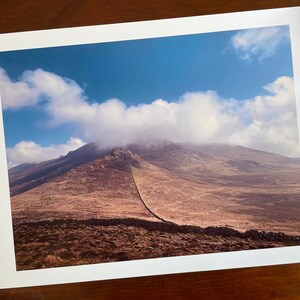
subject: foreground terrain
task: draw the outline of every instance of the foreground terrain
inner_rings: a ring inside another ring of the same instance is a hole
[[[60,158],[38,164],[24,164],[9,170],[14,236],[18,269],[29,269],[135,259],[253,249],[295,245],[299,245],[300,227],[300,160],[237,146],[215,144],[195,146],[164,142],[149,146],[133,145],[99,151],[95,144],[88,144]]]
[[[244,233],[231,229],[222,227],[214,227],[202,228],[191,226],[181,226],[160,222],[144,221],[133,219],[121,219],[105,220],[94,219],[82,221],[66,220],[42,221],[35,224],[31,223],[15,226],[16,256],[18,270],[23,270],[89,264],[130,260],[212,253],[267,248],[296,245],[300,245],[300,237],[293,237],[282,234],[261,232],[251,230]]]

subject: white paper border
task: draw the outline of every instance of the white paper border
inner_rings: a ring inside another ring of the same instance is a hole
[[[120,278],[214,270],[295,263],[300,263],[300,246],[287,247],[268,249],[231,252],[164,258],[150,259],[69,267],[45,269],[26,271],[16,271],[11,214],[5,146],[3,127],[2,113],[0,113],[0,226],[0,288],[20,287],[99,280]],[[289,25],[290,30],[294,76],[297,112],[300,117],[300,6],[291,8],[285,8],[192,17],[95,26],[4,34],[0,34],[0,52],[6,51],[72,45],[161,37],[234,30],[261,27],[285,25]],[[300,130],[300,120],[298,116],[298,127]]]

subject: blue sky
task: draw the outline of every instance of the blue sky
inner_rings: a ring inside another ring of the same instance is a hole
[[[41,70],[67,80],[72,80],[80,87],[82,100],[88,104],[95,103],[104,103],[109,99],[118,99],[128,108],[146,104],[150,105],[157,99],[162,99],[168,103],[179,103],[187,93],[204,93],[209,90],[216,92],[219,102],[231,99],[242,101],[271,93],[263,88],[282,76],[293,78],[291,51],[287,27],[281,27],[273,31],[232,31],[172,37],[117,42],[8,52],[0,53],[0,66],[6,74],[2,82],[20,83],[26,84],[28,89],[34,84],[22,78],[23,72]],[[85,142],[91,138],[83,129],[84,120],[79,124],[74,120],[63,122],[51,122],[52,115],[43,106],[51,96],[44,92],[39,94],[33,105],[6,106],[3,112],[5,131],[6,147],[11,148],[23,141],[32,141],[43,147],[66,143],[71,136],[80,138]],[[9,96],[1,101],[9,101]]]

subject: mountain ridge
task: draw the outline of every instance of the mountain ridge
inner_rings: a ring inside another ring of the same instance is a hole
[[[179,225],[188,225],[204,227],[212,226],[227,226],[240,230],[255,229],[259,230],[285,232],[289,234],[299,234],[300,218],[299,196],[300,186],[298,179],[300,168],[299,164],[292,164],[275,155],[251,150],[252,156],[247,155],[248,149],[221,145],[190,146],[173,143],[165,143],[150,146],[138,145],[131,145],[127,147],[119,147],[99,151],[95,145],[87,145],[59,159],[33,166],[32,174],[27,167],[16,181],[12,181],[13,191],[11,199],[14,220],[19,223],[28,220],[52,220],[58,218],[88,219],[93,218],[122,218],[126,217],[175,223]],[[208,153],[209,147],[219,147],[214,154]],[[68,166],[60,164],[66,161]],[[14,179],[19,174],[14,173]],[[38,178],[41,171],[43,176]]]
[[[149,160],[153,163],[158,163],[158,165],[166,168],[171,167],[165,164],[159,163],[163,160],[167,161],[163,155],[170,154],[178,155],[181,150],[184,156],[188,155],[195,158],[193,162],[198,158],[214,160],[216,156],[224,159],[233,158],[228,164],[234,167],[245,169],[246,173],[251,168],[257,167],[262,163],[271,165],[292,164],[300,164],[300,160],[296,158],[291,158],[268,152],[248,148],[240,146],[233,146],[222,144],[211,144],[195,145],[174,143],[165,141],[164,143],[158,143],[146,146],[135,144],[128,145],[127,147],[117,147],[106,149],[101,149],[94,143],[87,144],[73,151],[70,151],[67,155],[54,159],[35,164],[25,163],[9,169],[10,187],[11,195],[13,196],[36,187],[69,171],[83,164],[108,155],[116,155],[117,151],[128,149],[132,154],[132,164],[134,161],[133,155],[139,155],[144,159]],[[235,159],[233,155],[241,156],[241,152],[247,153],[242,155],[242,159]],[[158,150],[161,156],[158,158],[153,157]],[[175,158],[173,160],[174,165],[178,164]],[[257,162],[253,156],[259,157]],[[249,154],[249,152],[253,153],[252,158]],[[209,174],[209,170],[206,169],[206,174]],[[236,154],[236,149],[240,150]],[[134,163],[138,165],[138,160]],[[162,151],[166,153],[161,155]]]

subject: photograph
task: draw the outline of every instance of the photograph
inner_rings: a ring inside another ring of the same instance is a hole
[[[163,37],[0,52],[0,85],[16,266],[17,271],[146,259],[293,246],[300,245],[300,153],[290,33],[289,25],[274,26]]]

